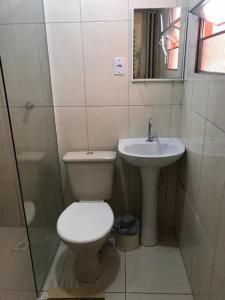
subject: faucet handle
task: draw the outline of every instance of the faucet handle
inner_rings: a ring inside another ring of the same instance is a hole
[[[153,125],[152,124],[152,118],[149,118],[149,124]]]

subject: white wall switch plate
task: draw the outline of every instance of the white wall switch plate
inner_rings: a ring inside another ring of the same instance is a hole
[[[115,57],[114,60],[114,74],[117,75],[124,75],[125,73],[125,57]]]

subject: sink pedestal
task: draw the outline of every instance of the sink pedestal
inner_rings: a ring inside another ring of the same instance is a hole
[[[182,156],[185,151],[185,147],[179,139],[173,138],[158,138],[150,143],[145,138],[129,138],[119,140],[118,148],[119,152],[125,160],[132,165],[140,168],[142,180],[142,193],[143,191],[142,208],[141,233],[141,243],[145,246],[152,246],[156,245],[158,241],[157,218],[157,195],[159,174],[161,169],[175,163]]]
[[[146,167],[140,169],[141,173],[142,183],[142,192],[143,196],[142,203],[142,214],[141,237],[141,242],[143,246],[155,246],[158,241],[157,218],[157,198],[158,182],[160,171],[160,169],[153,169]]]

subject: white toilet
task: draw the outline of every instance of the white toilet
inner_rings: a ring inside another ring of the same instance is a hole
[[[110,199],[112,191],[113,175],[114,162],[116,158],[116,153],[112,151],[97,151],[93,152],[71,152],[66,154],[63,158],[67,171],[69,180],[73,194],[78,201],[66,208],[59,218],[57,224],[57,230],[58,234],[63,241],[75,254],[76,259],[75,272],[76,278],[83,283],[93,283],[101,274],[101,263],[99,259],[99,252],[111,230],[114,222],[114,216],[111,208],[104,200]]]

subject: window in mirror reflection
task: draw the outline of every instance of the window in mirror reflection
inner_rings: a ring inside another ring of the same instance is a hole
[[[184,23],[181,22],[181,17],[182,11],[181,7],[175,7],[173,8],[163,8],[141,9],[135,9],[133,19],[133,79],[163,78],[167,78],[171,77],[178,78],[182,77],[182,66],[178,64],[182,62],[182,56],[179,60],[180,50],[180,46],[183,46],[184,40],[181,41],[181,31],[184,31]]]

